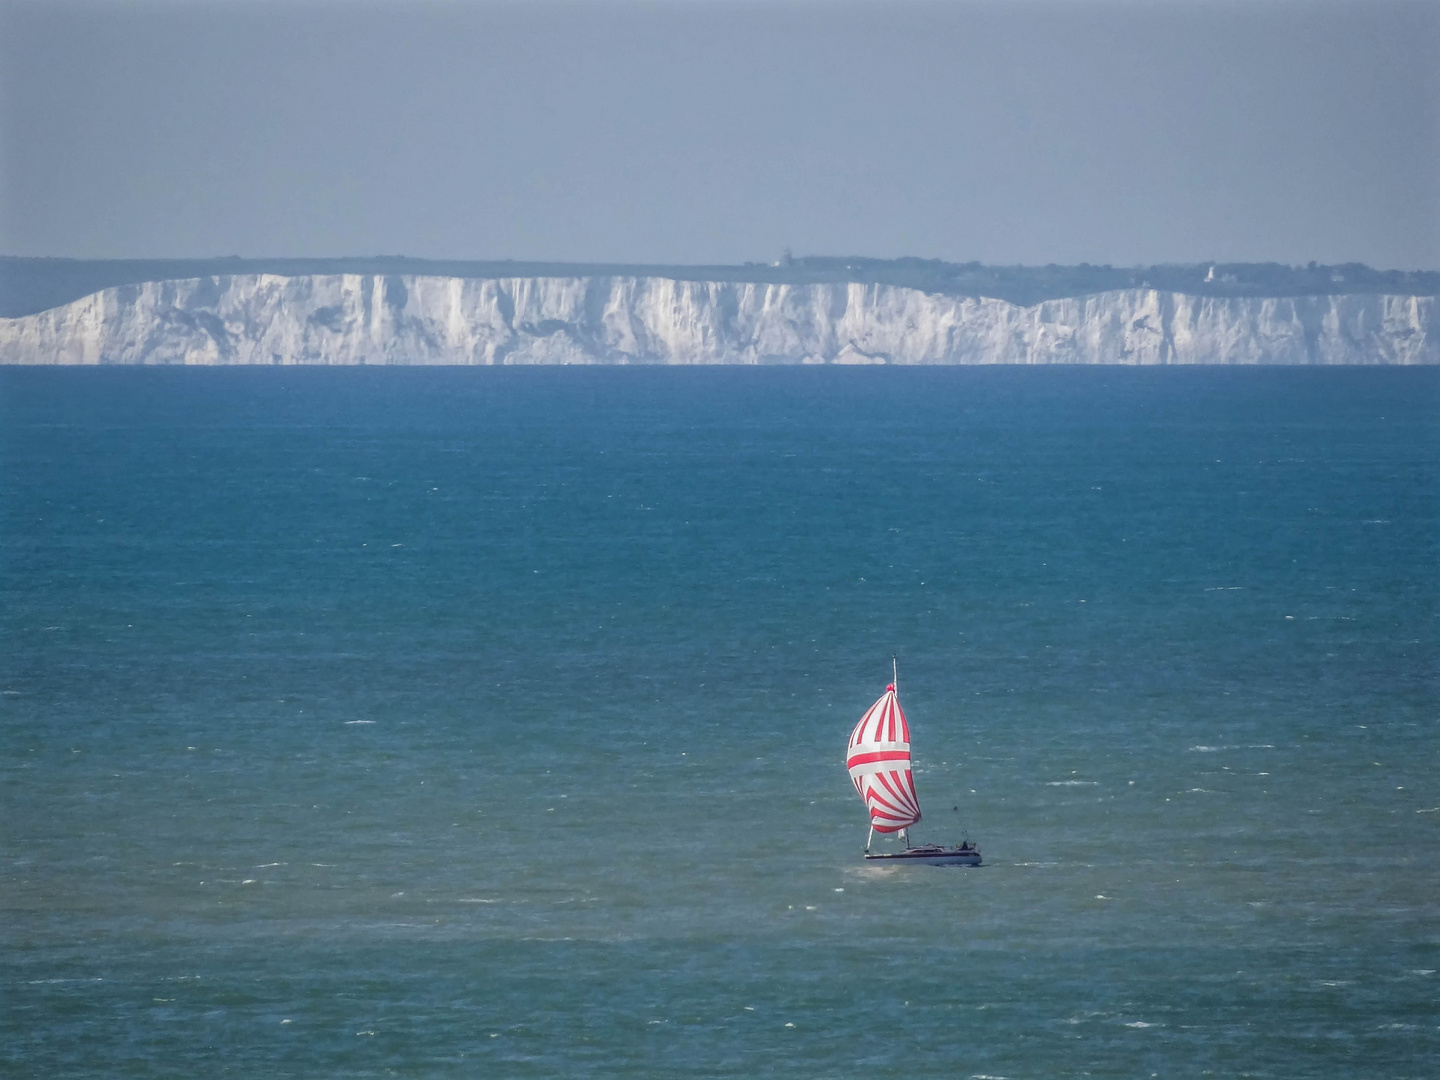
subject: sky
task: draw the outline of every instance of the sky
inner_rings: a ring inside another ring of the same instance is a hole
[[[908,256],[994,263],[1363,262],[1380,268],[1440,269],[1440,4],[1427,0],[874,0],[509,0],[483,3],[220,0],[0,0],[0,254],[83,257],[328,256],[395,254],[434,258],[705,264],[772,261],[782,253]]]

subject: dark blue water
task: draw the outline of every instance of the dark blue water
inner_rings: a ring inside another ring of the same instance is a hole
[[[1433,370],[7,370],[0,384],[0,1070],[19,1076],[428,1076],[1435,1077],[1440,1065],[1440,372]],[[848,730],[887,682],[894,651],[914,741],[925,841],[978,840],[983,869],[866,868],[865,813],[842,768]]]

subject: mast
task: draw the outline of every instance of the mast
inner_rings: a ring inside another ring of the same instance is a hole
[[[896,654],[892,654],[892,685],[895,695],[898,708],[898,660]],[[910,846],[908,827],[899,829],[898,837],[904,849],[908,849]]]
[[[896,699],[897,709],[899,708],[898,697],[898,662],[897,655],[892,653],[892,686]],[[900,829],[897,835],[904,849],[909,849],[911,843],[907,827]]]

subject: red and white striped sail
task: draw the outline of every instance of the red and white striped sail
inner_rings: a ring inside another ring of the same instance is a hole
[[[866,804],[873,828],[878,832],[896,832],[909,827],[922,819],[912,774],[908,724],[899,703],[895,687],[892,683],[863,716],[852,732],[847,750],[847,768],[857,791]]]

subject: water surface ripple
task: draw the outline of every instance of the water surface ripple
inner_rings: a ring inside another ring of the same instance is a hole
[[[537,1076],[1274,1077],[1434,1077],[1440,1056],[1440,603],[1440,372],[1433,370],[9,370],[0,376],[0,1067],[15,1076]],[[845,736],[886,682],[895,651],[914,739],[924,841],[978,840],[988,865],[973,871],[864,866],[864,811],[843,770]]]

